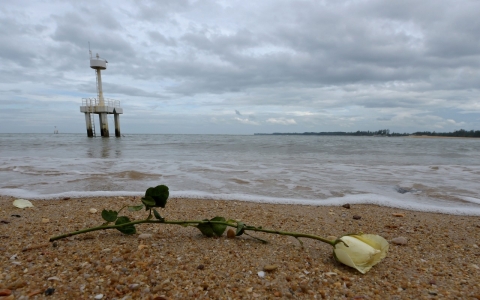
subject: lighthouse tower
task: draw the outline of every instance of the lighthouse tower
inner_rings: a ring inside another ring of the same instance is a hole
[[[90,67],[95,70],[96,76],[97,98],[82,98],[82,106],[80,107],[80,111],[85,114],[86,128],[88,137],[92,137],[96,136],[95,131],[95,125],[94,118],[92,118],[91,114],[99,114],[99,119],[100,131],[102,137],[109,137],[108,118],[107,119],[108,114],[114,114],[115,132],[115,137],[121,137],[119,115],[123,114],[123,110],[120,106],[120,101],[109,99],[105,99],[103,93],[101,74],[101,70],[106,70],[108,62],[104,59],[99,57],[98,52],[94,58],[90,50]]]

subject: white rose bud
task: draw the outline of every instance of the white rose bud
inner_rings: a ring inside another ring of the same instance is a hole
[[[340,241],[334,247],[334,256],[336,260],[359,271],[364,274],[370,270],[375,265],[385,258],[389,247],[388,242],[381,236],[370,234],[362,234],[358,235],[349,235],[339,238]]]

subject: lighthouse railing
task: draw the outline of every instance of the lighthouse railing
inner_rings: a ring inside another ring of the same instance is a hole
[[[96,98],[82,98],[82,106],[92,107],[93,106],[100,106],[100,101]],[[109,99],[104,99],[104,105],[101,106],[107,106],[111,107],[120,108],[120,102],[119,100]]]

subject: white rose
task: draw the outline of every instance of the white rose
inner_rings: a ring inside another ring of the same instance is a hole
[[[389,246],[388,242],[381,236],[370,234],[361,234],[359,235],[350,235],[344,236],[338,239],[334,247],[334,256],[336,260],[357,270],[364,274],[370,270],[372,266],[380,262],[386,256]]]

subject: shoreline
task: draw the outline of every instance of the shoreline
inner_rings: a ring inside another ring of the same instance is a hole
[[[139,197],[94,197],[63,200],[30,200],[35,207],[23,209],[12,207],[14,197],[0,196],[1,260],[0,289],[9,288],[17,298],[44,291],[49,287],[56,289],[50,299],[87,298],[102,294],[108,299],[130,296],[134,299],[153,299],[161,296],[166,299],[253,298],[289,298],[296,299],[362,297],[370,299],[399,298],[427,299],[436,297],[455,298],[480,297],[480,265],[480,222],[479,217],[414,211],[366,204],[352,204],[350,209],[339,206],[314,206],[260,203],[235,201],[176,198],[169,199],[165,209],[159,209],[160,215],[170,220],[203,219],[218,216],[239,220],[248,225],[261,226],[265,228],[306,233],[327,237],[356,232],[378,234],[390,241],[390,249],[386,258],[364,275],[333,260],[331,246],[303,238],[304,248],[292,237],[258,233],[251,234],[270,241],[265,245],[245,235],[234,239],[203,237],[197,229],[171,225],[143,224],[137,227],[137,234],[129,236],[114,230],[93,232],[49,243],[48,239],[52,236],[102,224],[101,209],[118,209],[123,205],[139,205]],[[124,212],[132,219],[138,220],[146,217],[145,209],[137,212]],[[267,265],[276,265],[277,269],[261,278],[257,274]],[[407,245],[395,245],[390,240],[401,236],[407,239]],[[97,208],[97,213],[89,213],[90,208]],[[143,239],[140,234],[149,238]]]
[[[225,197],[225,195],[205,194],[194,195],[172,192],[169,198],[188,199],[199,201],[232,201],[261,204],[274,204],[292,206],[329,207],[337,207],[345,204],[366,205],[370,205],[415,212],[420,212],[460,216],[467,216],[480,217],[479,203],[462,199],[457,199],[457,203],[463,203],[466,205],[458,206],[454,206],[442,205],[434,203],[407,202],[401,204],[397,201],[389,201],[389,197],[384,197],[380,198],[376,195],[364,194],[351,195],[347,198],[343,197],[337,197],[319,200],[305,199],[267,197],[259,195],[238,196]],[[30,197],[22,197],[18,195],[0,194],[0,198],[25,199],[33,201],[58,201],[66,198],[74,200],[76,199],[103,198],[130,197],[143,197],[144,193],[138,192],[93,192],[93,194],[87,194],[63,193],[51,195],[37,195]],[[371,200],[371,198],[376,198],[376,200]],[[456,201],[451,200],[453,204]]]

